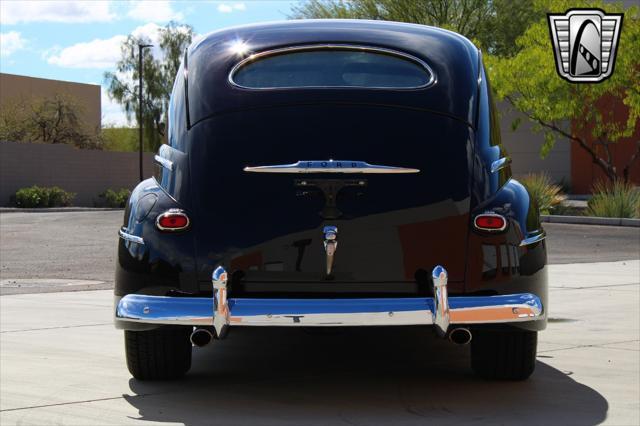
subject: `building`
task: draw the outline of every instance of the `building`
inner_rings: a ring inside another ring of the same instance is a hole
[[[101,85],[96,85],[39,78],[9,74],[4,73],[0,73],[0,107],[8,102],[16,100],[34,98],[44,98],[53,96],[57,94],[62,94],[69,95],[76,99],[83,107],[83,121],[89,129],[95,129],[101,127]]]

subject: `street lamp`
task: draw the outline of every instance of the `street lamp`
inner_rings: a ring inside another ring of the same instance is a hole
[[[143,85],[143,49],[148,47],[152,47],[154,45],[146,44],[138,44],[139,52],[139,178],[141,182],[143,179]]]

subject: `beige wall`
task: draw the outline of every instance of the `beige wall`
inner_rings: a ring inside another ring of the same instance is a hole
[[[507,102],[497,104],[501,115],[500,120],[502,135],[502,140],[505,147],[512,159],[512,170],[516,178],[529,173],[538,173],[545,172],[556,182],[570,183],[571,177],[571,161],[570,144],[569,140],[558,139],[553,149],[545,159],[540,159],[540,149],[544,141],[542,133],[533,133],[532,125],[524,115],[511,110]],[[512,131],[511,124],[516,117],[521,117],[521,123],[516,131]]]
[[[117,152],[77,149],[71,145],[5,142],[0,142],[0,206],[7,206],[11,195],[18,189],[34,185],[45,186],[58,186],[67,191],[77,193],[73,205],[92,207],[99,194],[108,189],[133,188],[139,181],[138,160],[138,152]],[[152,176],[154,169],[152,153],[144,153],[143,172],[145,178]]]
[[[38,78],[2,73],[0,73],[0,105],[12,99],[21,98],[28,99],[32,97],[46,97],[61,94],[69,95],[77,99],[84,109],[84,124],[90,129],[94,129],[101,126],[101,86],[95,85]]]

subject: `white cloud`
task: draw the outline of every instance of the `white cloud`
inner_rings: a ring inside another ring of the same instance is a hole
[[[107,39],[95,39],[91,41],[78,43],[64,48],[55,47],[45,52],[46,59],[49,64],[70,68],[113,68],[118,60],[121,58],[121,46],[128,36],[125,35],[117,35]],[[143,37],[150,41],[154,46],[153,51],[154,56],[158,58],[162,55],[159,45],[159,31],[162,27],[154,23],[148,23],[133,30],[131,34],[137,38]]]
[[[70,68],[112,68],[120,58],[121,54],[121,44],[126,40],[126,36],[122,35],[118,35],[108,39],[95,39],[88,42],[78,43],[74,45],[53,52],[46,60],[50,64]]]
[[[247,6],[243,3],[229,3],[231,4],[224,3],[220,3],[217,8],[218,11],[222,13],[230,13],[236,11],[245,11]]]
[[[150,22],[158,22],[179,21],[184,20],[184,15],[180,12],[175,12],[172,7],[170,1],[138,1],[132,3],[132,6],[127,15],[129,18]]]
[[[95,22],[104,22],[113,20],[115,16],[110,10],[111,2],[102,0],[90,1],[52,1],[30,0],[24,0],[20,1],[0,1],[0,23],[5,24],[11,24],[31,22],[55,22],[72,23]]]
[[[7,57],[11,55],[15,52],[25,47],[26,42],[19,32],[13,31],[8,32],[0,34],[0,56]]]

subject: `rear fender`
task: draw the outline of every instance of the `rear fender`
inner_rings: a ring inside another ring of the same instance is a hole
[[[170,209],[181,209],[191,217],[191,213],[163,190],[153,178],[141,182],[133,191],[126,207],[118,245],[115,285],[115,296],[122,296],[133,293],[156,295],[165,295],[179,292],[196,293],[194,238],[190,228],[180,232],[171,233],[159,230],[156,225],[157,216]]]
[[[548,286],[547,279],[547,256],[545,234],[540,222],[538,209],[525,187],[514,179],[511,179],[491,197],[473,210],[471,220],[478,214],[490,212],[504,216],[507,220],[507,226],[504,231],[495,233],[484,232],[476,229],[471,224],[468,243],[468,259],[465,286],[465,293],[492,295],[520,293],[532,293],[539,296],[546,311],[548,306],[547,301]],[[546,325],[546,321],[535,321],[535,329],[543,329]]]

